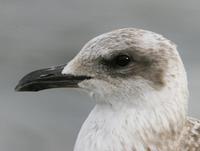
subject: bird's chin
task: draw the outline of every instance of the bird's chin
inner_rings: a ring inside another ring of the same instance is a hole
[[[96,86],[95,85],[93,81],[91,80],[85,80],[79,83],[78,84],[79,88],[83,90],[88,93],[89,93],[93,92]]]
[[[113,90],[114,90],[111,84],[103,80],[97,79],[88,79],[90,80],[85,80],[79,83],[79,88],[80,88],[87,92],[94,100],[98,102],[101,101],[99,102],[105,101],[105,98],[109,98],[109,96],[113,94]]]

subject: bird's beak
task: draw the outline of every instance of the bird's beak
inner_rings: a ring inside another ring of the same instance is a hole
[[[64,69],[65,65],[62,65],[58,66],[34,71],[23,77],[19,82],[15,89],[17,91],[38,91],[46,89],[55,88],[78,88],[78,83],[84,80],[88,80],[92,78],[87,76],[82,75],[77,76],[69,74],[62,74],[62,70]]]

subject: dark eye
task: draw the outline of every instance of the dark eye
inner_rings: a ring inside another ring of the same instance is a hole
[[[129,56],[125,55],[120,55],[115,58],[115,63],[117,66],[121,66],[122,67],[127,66],[130,62],[131,60]]]

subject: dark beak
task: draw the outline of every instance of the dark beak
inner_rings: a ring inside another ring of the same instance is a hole
[[[84,80],[92,79],[90,78],[92,77],[84,76],[85,75],[77,76],[69,74],[64,75],[61,73],[65,66],[66,65],[60,65],[60,66],[43,69],[32,72],[22,78],[19,83],[16,87],[15,90],[18,91],[38,91],[46,89],[57,88],[78,88],[78,83]]]

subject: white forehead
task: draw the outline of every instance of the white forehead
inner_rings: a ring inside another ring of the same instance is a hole
[[[91,40],[87,43],[85,45],[82,49],[80,53],[90,53],[90,55],[97,55],[101,54],[101,55],[111,52],[109,51],[120,50],[125,50],[129,48],[141,48],[147,50],[147,49],[151,49],[151,51],[155,51],[158,50],[157,48],[165,46],[170,47],[173,49],[176,47],[172,42],[165,38],[163,36],[153,32],[145,30],[133,28],[123,28],[125,29],[120,29],[109,32],[96,37]]]

